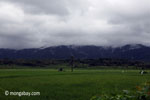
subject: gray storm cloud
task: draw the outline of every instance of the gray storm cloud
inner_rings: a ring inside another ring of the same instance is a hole
[[[0,48],[31,48],[44,46],[67,45],[96,45],[105,46],[103,45],[110,46],[119,46],[127,44],[141,44],[150,45],[150,0],[0,0]]]

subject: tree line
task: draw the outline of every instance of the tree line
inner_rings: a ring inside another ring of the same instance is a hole
[[[148,68],[148,69],[150,68],[150,64],[149,62],[139,61],[135,61],[123,59],[113,59],[107,58],[91,59],[79,59],[72,58],[68,59],[0,59],[0,65],[5,65],[10,66],[14,65],[21,66],[38,67],[36,66],[42,67],[43,67],[43,68],[47,66],[58,65],[63,65],[63,64],[68,66],[72,66],[72,64],[74,64],[73,66],[76,68],[88,68],[102,66],[108,67],[113,66],[118,66],[122,67],[127,68],[130,66],[134,66],[136,68]]]

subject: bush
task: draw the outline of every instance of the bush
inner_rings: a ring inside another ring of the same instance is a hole
[[[132,91],[127,90],[123,90],[121,94],[109,95],[103,94],[105,95],[98,96],[94,96],[89,100],[150,100],[150,82],[146,82],[146,83],[140,86],[136,86],[136,91],[130,92]]]

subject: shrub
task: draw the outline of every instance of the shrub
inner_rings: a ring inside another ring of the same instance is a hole
[[[132,92],[128,90],[123,90],[121,94],[109,95],[103,94],[105,95],[98,96],[94,96],[89,100],[150,100],[150,82],[148,82],[144,83],[144,84],[140,86],[136,86],[136,91],[132,91]]]

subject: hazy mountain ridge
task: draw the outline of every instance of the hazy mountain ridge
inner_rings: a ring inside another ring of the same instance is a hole
[[[89,59],[102,58],[119,58],[124,59],[141,60],[150,61],[150,47],[138,44],[136,45],[127,45],[120,47],[111,47],[95,46],[89,45],[91,46],[72,46],[74,45],[66,46],[62,46],[64,45],[59,46],[42,48],[37,48],[17,50],[11,49],[0,49],[0,58],[21,59],[19,58],[26,59],[66,59],[73,55],[74,56],[77,58]]]

